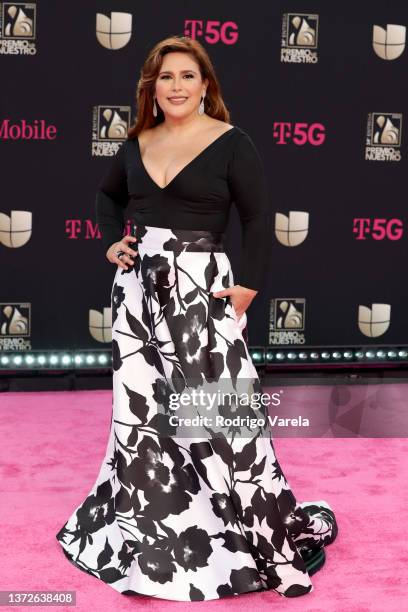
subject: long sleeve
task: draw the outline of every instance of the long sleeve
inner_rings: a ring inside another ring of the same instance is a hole
[[[102,235],[102,243],[106,251],[110,245],[122,239],[124,230],[124,210],[128,202],[128,193],[125,160],[125,153],[124,144],[123,144],[111,161],[110,165],[98,187],[95,204],[96,218],[99,229]]]
[[[241,221],[242,231],[242,239],[241,274],[237,284],[258,291],[265,283],[270,261],[271,223],[271,212],[269,196],[264,169],[260,156],[252,140],[244,131],[235,146],[229,166],[228,176],[229,186]]]

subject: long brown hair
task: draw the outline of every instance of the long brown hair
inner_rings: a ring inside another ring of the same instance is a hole
[[[153,106],[154,86],[160,70],[164,55],[173,51],[190,53],[198,64],[202,79],[208,78],[208,84],[204,101],[206,114],[212,117],[226,122],[230,122],[230,114],[223,101],[220,86],[214,68],[205,48],[197,41],[187,36],[175,35],[158,42],[149,53],[141,69],[136,91],[136,114],[133,125],[128,130],[128,139],[135,139],[143,129],[150,128],[164,121],[164,113],[157,104],[157,117],[153,117]]]

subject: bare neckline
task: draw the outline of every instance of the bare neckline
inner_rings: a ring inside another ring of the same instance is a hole
[[[137,147],[140,163],[146,175],[157,189],[161,191],[165,190],[188,168],[206,152],[214,145],[220,141],[225,135],[232,131],[236,129],[236,126],[232,126],[232,127],[225,131],[216,138],[211,142],[203,149],[191,160],[171,179],[169,183],[163,187],[162,187],[156,183],[148,172],[145,166],[141,154],[139,140],[137,136],[135,139]]]

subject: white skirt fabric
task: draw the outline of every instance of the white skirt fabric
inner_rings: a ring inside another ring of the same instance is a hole
[[[144,595],[176,601],[212,600],[254,591],[272,590],[288,598],[312,592],[311,574],[322,565],[323,548],[335,540],[338,530],[335,516],[327,501],[297,502],[277,459],[267,421],[267,408],[219,404],[211,416],[222,416],[225,426],[214,427],[215,420],[197,427],[179,426],[180,416],[206,416],[208,409],[188,403],[176,411],[168,399],[198,389],[232,391],[246,389],[262,391],[256,370],[249,354],[246,313],[238,320],[230,297],[216,298],[211,294],[234,285],[231,263],[223,248],[224,234],[200,230],[185,230],[134,225],[133,232],[137,237],[135,263],[125,271],[118,266],[112,288],[113,405],[109,440],[98,476],[86,499],[78,506],[56,536],[70,562],[126,595]],[[264,418],[265,426],[231,425],[227,418],[235,416]]]

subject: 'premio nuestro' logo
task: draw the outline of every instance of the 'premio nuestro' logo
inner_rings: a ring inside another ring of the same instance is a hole
[[[15,3],[5,2],[0,5],[0,53],[4,55],[35,55],[37,51],[35,43],[36,35],[36,5],[33,3]]]
[[[402,122],[402,113],[383,113],[375,112],[368,115],[367,125],[366,148],[365,159],[372,161],[395,161],[397,162],[401,160]]]
[[[318,59],[317,51],[318,43],[318,30],[319,16],[314,14],[287,13],[283,14],[282,29],[281,58],[281,62],[290,63],[317,63]]]
[[[306,302],[305,298],[276,298],[270,300],[269,338],[269,345],[305,344],[305,314]]]
[[[31,342],[30,338],[31,332],[31,303],[4,302],[0,304],[0,351],[20,351],[31,350]]]
[[[131,110],[129,106],[95,106],[93,110],[92,150],[92,156],[105,156],[110,157],[116,154],[124,140],[126,140],[128,131],[130,124],[130,116]]]

